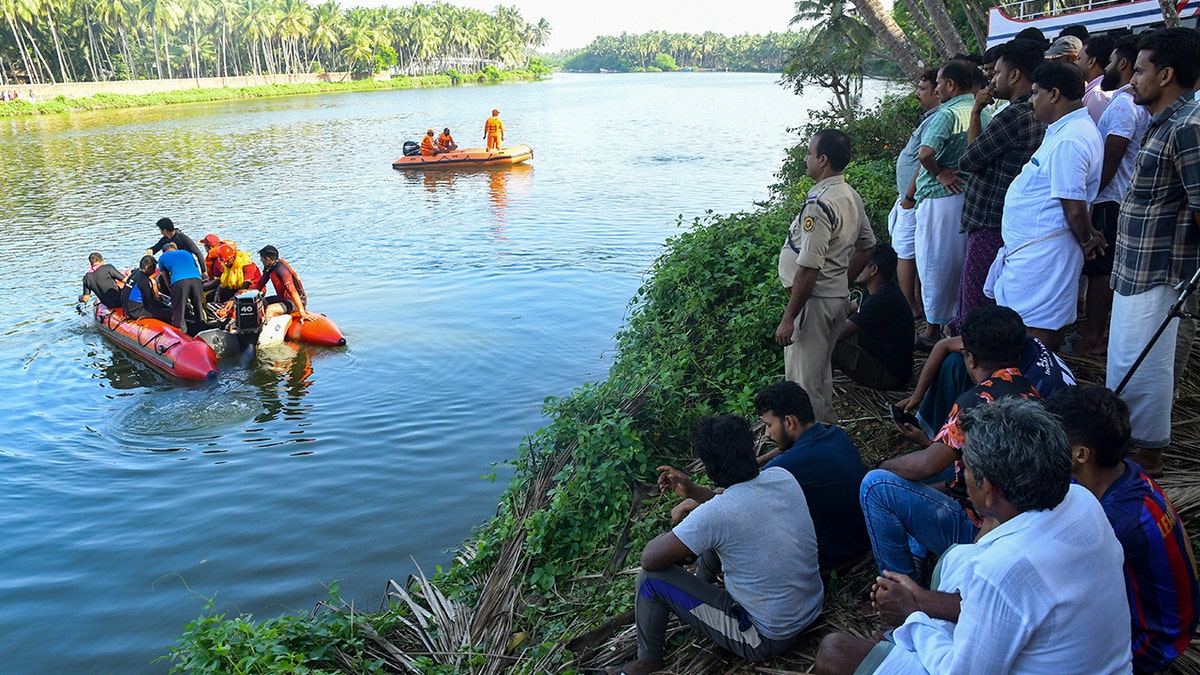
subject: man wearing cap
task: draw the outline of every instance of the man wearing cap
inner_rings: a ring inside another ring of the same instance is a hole
[[[1052,61],[1061,61],[1069,63],[1075,63],[1083,47],[1083,43],[1079,38],[1072,35],[1060,35],[1051,45],[1049,49],[1045,52],[1045,59]]]
[[[490,151],[494,150],[499,151],[504,137],[504,128],[497,109],[492,109],[492,116],[487,119],[485,123],[484,134],[487,144],[487,150]]]
[[[156,254],[163,250],[166,243],[174,243],[178,249],[190,253],[195,256],[200,273],[203,277],[206,271],[205,258],[199,248],[193,240],[181,231],[175,228],[173,221],[165,217],[158,220],[156,224],[161,234],[160,239],[149,249],[145,251],[146,256]]]
[[[427,130],[425,137],[421,140],[421,152],[422,156],[430,157],[438,155],[434,137],[435,133],[432,128]]]
[[[205,248],[204,271],[207,277],[214,280],[220,276],[221,269],[217,257],[217,249],[220,244],[220,238],[216,235],[211,233],[205,235],[201,240],[201,245]]]
[[[776,343],[784,348],[785,378],[798,384],[809,393],[816,421],[833,424],[838,421],[833,405],[831,358],[841,326],[849,315],[848,288],[849,280],[857,277],[874,252],[876,241],[864,209],[861,196],[844,180],[843,171],[850,159],[851,143],[847,135],[835,129],[825,129],[815,133],[809,143],[805,162],[808,176],[817,181],[806,197],[804,207],[790,225],[778,257],[778,275],[788,294],[788,303],[774,335]]]

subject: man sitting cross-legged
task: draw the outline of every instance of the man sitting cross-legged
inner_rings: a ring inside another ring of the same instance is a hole
[[[999,306],[984,306],[973,311],[963,324],[961,333],[967,369],[976,386],[957,399],[945,424],[933,440],[918,431],[909,435],[922,449],[881,462],[863,478],[860,500],[877,564],[881,572],[889,570],[917,578],[917,571],[909,541],[911,536],[927,553],[941,555],[950,545],[973,542],[982,521],[971,508],[971,501],[963,480],[960,459],[964,435],[960,420],[963,413],[977,406],[1005,397],[1037,398],[1038,392],[1016,367],[1025,343],[1025,330],[1014,310]],[[947,476],[945,487],[930,485],[923,481],[937,482],[942,475]]]
[[[1073,477],[1097,497],[1124,551],[1125,587],[1132,614],[1132,651],[1135,674],[1165,672],[1188,646],[1197,627],[1197,609],[1200,604],[1200,588],[1189,538],[1173,506],[1156,483],[1135,463],[1125,458],[1131,435],[1128,406],[1108,388],[1091,385],[1065,388],[1046,401],[1047,409],[1060,420],[1071,445]]]
[[[902,598],[908,605],[903,622],[885,640],[877,642],[840,633],[825,636],[819,649],[815,672],[825,675],[906,674],[1114,675],[1131,673],[1129,609],[1122,586],[1122,551],[1099,503],[1085,487],[1070,484],[1071,448],[1058,422],[1037,402],[1010,398],[975,408],[963,415],[965,482],[975,506],[990,522],[976,544],[956,546],[946,552],[935,571],[935,591],[925,591],[903,576],[882,580],[874,593],[881,606]]]
[[[609,672],[639,675],[662,669],[668,620],[672,613],[739,657],[754,660],[772,658],[789,650],[801,632],[821,613],[824,589],[818,572],[816,539],[802,488],[788,472],[777,467],[760,470],[755,459],[753,435],[745,421],[733,415],[700,420],[693,435],[694,450],[714,484],[725,491],[719,494],[693,483],[685,473],[668,466],[659,467],[659,486],[701,503],[685,520],[648,543],[641,557],[642,570],[637,579],[635,611],[638,644],[637,659]],[[683,569],[679,564],[698,555],[694,576]],[[711,583],[718,571],[724,571],[725,590]]]

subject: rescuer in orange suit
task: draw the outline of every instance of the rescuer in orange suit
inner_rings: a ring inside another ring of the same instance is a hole
[[[438,152],[443,153],[454,151],[458,147],[450,133],[449,128],[444,128],[443,132],[437,137],[437,148]]]
[[[499,151],[504,137],[504,129],[503,124],[499,117],[499,111],[493,108],[492,115],[486,120],[484,130],[484,137],[487,142],[487,150],[490,151],[494,150]]]
[[[436,147],[434,136],[435,133],[433,129],[428,129],[426,135],[421,142],[421,154],[424,156],[434,156],[438,154],[438,151]]]

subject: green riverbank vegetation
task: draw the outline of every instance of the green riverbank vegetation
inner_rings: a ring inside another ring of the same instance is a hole
[[[58,97],[32,102],[26,98],[0,103],[0,117],[137,107],[321,93],[446,87],[470,84],[495,84],[509,82],[538,80],[550,75],[550,70],[534,57],[528,69],[499,70],[491,65],[476,73],[462,73],[455,71],[433,75],[399,76],[380,80],[368,79],[331,82],[279,84],[244,87],[194,88],[138,95],[120,94],[100,94],[77,98]]]
[[[590,72],[604,71],[627,72],[657,72],[693,69],[763,72],[780,72],[787,61],[789,52],[798,42],[800,34],[793,32],[727,36],[712,32],[697,34],[654,31],[638,35],[600,36],[584,48],[550,56],[550,62],[566,70]]]
[[[363,76],[391,69],[397,74],[424,75],[452,70],[473,75],[487,68],[528,67],[533,51],[545,45],[552,29],[544,19],[528,23],[515,7],[499,5],[490,13],[443,3],[342,9],[335,0],[312,5],[304,0],[105,0],[98,2],[38,1],[3,2],[4,21],[0,23],[0,86],[88,81],[222,77],[255,74],[317,73],[350,71]]]
[[[752,398],[761,387],[781,377],[782,355],[771,338],[785,301],[774,270],[782,233],[800,208],[810,181],[804,174],[802,142],[784,163],[770,201],[751,212],[708,216],[680,225],[633,301],[608,378],[546,401],[547,426],[523,442],[511,464],[512,478],[495,515],[461,546],[454,564],[432,576],[391,583],[380,611],[362,614],[333,597],[314,612],[261,620],[220,612],[211,601],[166,657],[176,672],[313,673],[319,672],[534,673],[575,671],[616,630],[628,624],[633,601],[631,569],[644,543],[668,526],[673,497],[659,495],[653,484],[658,464],[689,464],[691,428],[699,417],[722,412],[752,413]],[[889,99],[849,130],[869,139],[859,144],[846,177],[859,189],[881,237],[894,194],[894,148],[901,147],[917,116],[914,99]]]

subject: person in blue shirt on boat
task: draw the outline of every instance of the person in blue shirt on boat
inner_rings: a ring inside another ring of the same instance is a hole
[[[167,275],[171,290],[172,324],[182,330],[187,332],[187,308],[190,303],[195,322],[202,325],[207,323],[204,307],[201,268],[196,257],[189,252],[180,250],[174,242],[168,242],[164,247],[158,263],[159,269]]]
[[[146,255],[141,258],[138,269],[132,272],[127,279],[121,295],[121,305],[128,317],[134,319],[153,318],[166,322],[172,320],[172,310],[159,297],[155,283],[152,277],[159,262],[152,256]]]

